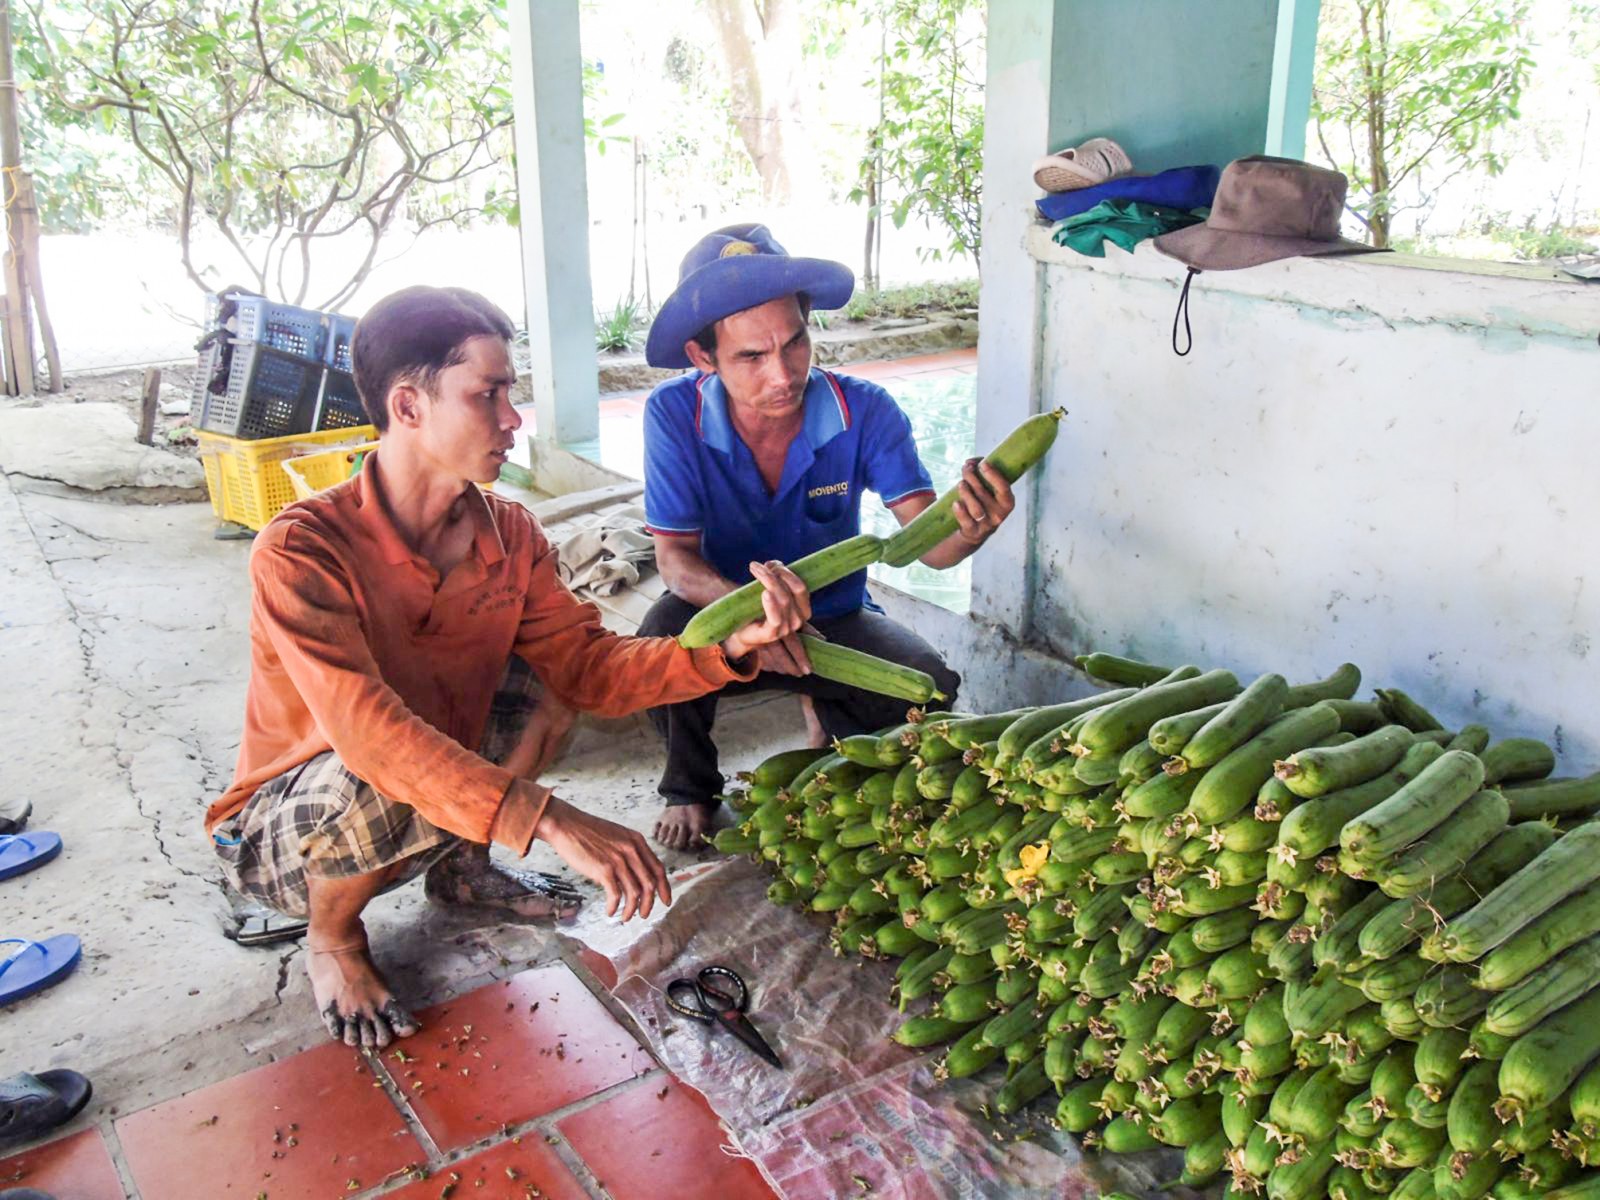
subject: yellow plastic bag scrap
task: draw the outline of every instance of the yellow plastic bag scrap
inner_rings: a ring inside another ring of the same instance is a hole
[[[1049,841],[1033,845],[1023,846],[1019,855],[1021,865],[1017,868],[1004,872],[1004,877],[1008,885],[1014,889],[1018,888],[1023,882],[1035,879],[1040,869],[1049,861],[1050,851]]]

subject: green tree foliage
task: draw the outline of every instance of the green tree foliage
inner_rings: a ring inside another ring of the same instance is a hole
[[[1594,81],[1600,85],[1600,4],[1593,0],[1579,0],[1572,5],[1569,37],[1576,55],[1589,62]]]
[[[926,257],[966,256],[976,262],[979,248],[984,106],[984,5],[977,0],[888,0],[878,9],[885,25],[884,48],[880,63],[883,115],[862,159],[862,173],[882,180],[877,204],[899,228],[914,214],[949,234],[948,246],[924,251]],[[868,200],[873,188],[865,182],[850,193],[853,201]]]
[[[51,0],[48,13],[20,23],[18,69],[30,82],[31,150],[46,156],[55,130],[72,149],[97,134],[121,146],[123,175],[111,178],[80,152],[63,172],[39,171],[46,212],[80,225],[106,215],[106,196],[159,195],[163,216],[177,228],[184,268],[203,290],[240,281],[265,294],[304,303],[313,284],[313,258],[329,239],[357,240],[364,248],[316,300],[321,307],[337,307],[372,270],[383,237],[403,221],[412,230],[485,212],[512,216],[516,193],[508,171],[511,105],[504,8],[468,0],[253,0],[248,4],[201,0]],[[208,262],[200,241],[226,246],[224,262]]]
[[[1533,65],[1526,25],[1527,3],[1445,3],[1440,0],[1324,0],[1312,114],[1323,155],[1353,181],[1351,209],[1365,223],[1371,245],[1388,247],[1394,217],[1405,210],[1425,208],[1442,183],[1466,170],[1483,169],[1494,175],[1503,167],[1490,135],[1518,117],[1518,102]]]

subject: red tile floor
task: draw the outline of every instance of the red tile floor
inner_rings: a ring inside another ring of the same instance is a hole
[[[118,1119],[109,1130],[90,1129],[0,1160],[0,1188],[31,1185],[65,1200],[359,1200],[377,1196],[421,1200],[565,1200],[700,1197],[741,1200],[773,1196],[750,1162],[716,1151],[728,1138],[702,1097],[664,1072],[568,966],[559,963],[522,972],[424,1012],[424,1032],[373,1057],[331,1042]],[[119,1149],[124,1172],[120,1177],[113,1156]]]
[[[969,348],[911,357],[848,364],[837,368],[842,372],[888,385],[890,381],[915,377],[936,378],[977,373],[977,350]]]
[[[97,1130],[89,1129],[42,1145],[0,1161],[0,1190],[27,1186],[61,1197],[76,1200],[125,1200],[123,1186],[106,1144]]]

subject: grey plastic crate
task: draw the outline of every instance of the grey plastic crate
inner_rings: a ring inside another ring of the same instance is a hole
[[[328,315],[327,360],[329,365],[345,373],[351,373],[352,367],[351,344],[356,323],[355,319],[337,313]]]
[[[303,358],[322,359],[328,331],[326,315],[320,312],[267,300],[259,296],[240,294],[235,296],[237,306],[234,321],[235,336],[239,339],[259,343]]]
[[[350,374],[350,340],[356,322],[351,318],[271,301],[254,294],[236,292],[206,297],[207,339],[203,340],[193,408],[200,414],[199,428],[233,437],[264,438],[365,424],[366,418]]]
[[[266,438],[311,431],[326,370],[320,362],[276,349],[263,343],[220,341],[208,346],[200,375],[202,394],[200,429],[240,438]]]
[[[324,381],[316,421],[316,430],[322,430],[351,427],[370,423],[352,377],[348,371],[329,366],[324,372]]]

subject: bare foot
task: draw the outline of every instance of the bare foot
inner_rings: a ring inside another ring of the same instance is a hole
[[[467,843],[428,870],[425,881],[425,893],[433,902],[448,906],[465,906],[497,909],[523,919],[570,918],[578,912],[583,900],[577,889],[562,879],[539,872],[509,867],[493,862],[486,847]]]
[[[357,942],[325,947],[308,944],[307,971],[318,1010],[331,1037],[353,1047],[384,1048],[396,1038],[408,1037],[418,1032],[421,1024],[399,1003],[372,962],[364,936]]]
[[[665,807],[654,828],[654,837],[661,844],[672,849],[685,850],[702,848],[712,828],[712,821],[717,805],[704,805],[696,803],[687,803]]]
[[[807,747],[817,749],[831,745],[831,740],[824,728],[816,712],[812,698],[808,696],[800,696],[800,702],[807,729]]]

